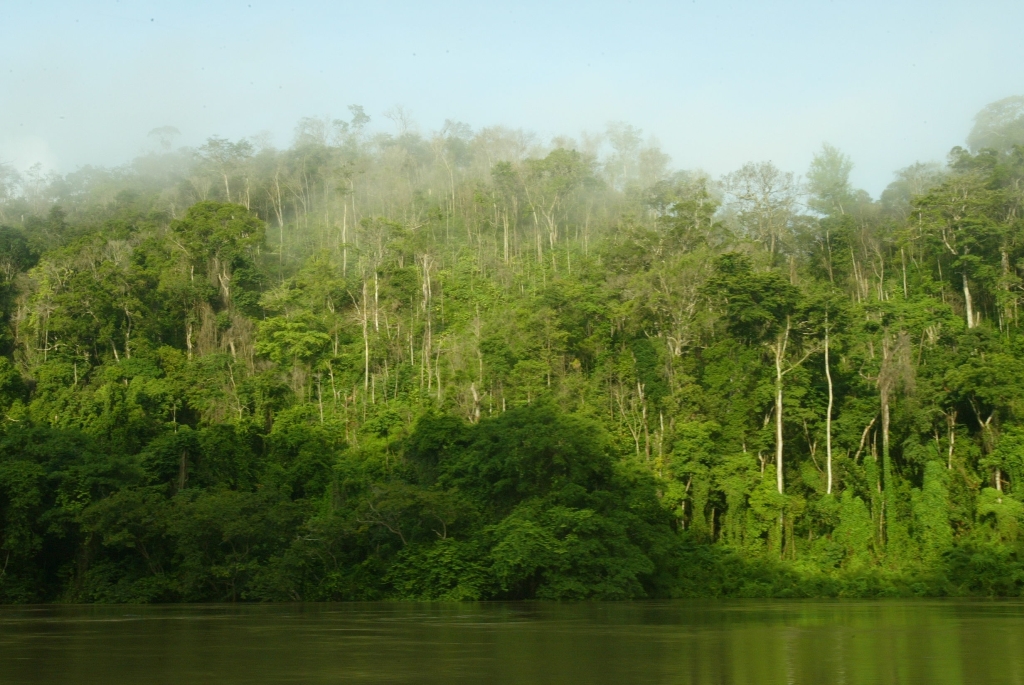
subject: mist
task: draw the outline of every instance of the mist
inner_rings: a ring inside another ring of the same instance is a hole
[[[0,485],[0,604],[681,599],[739,597],[1024,597],[1024,93],[1020,5],[743,3],[591,4],[272,5],[243,2],[5,5],[0,19]],[[943,673],[1014,671],[1006,659],[972,659]],[[936,622],[935,644],[951,654],[975,654]],[[129,650],[148,669],[197,662]],[[4,640],[3,649],[43,653],[34,642]],[[465,659],[465,651],[437,638],[429,648]],[[711,672],[690,659],[679,676]],[[913,672],[886,656],[889,674]],[[524,673],[570,673],[530,664]]]
[[[168,126],[180,131],[174,146],[198,147],[212,135],[234,140],[259,134],[264,143],[287,147],[297,120],[309,116],[342,118],[352,102],[363,106],[377,132],[397,132],[385,113],[402,104],[424,132],[440,130],[448,119],[467,122],[475,131],[495,125],[530,131],[543,143],[567,134],[579,140],[607,131],[609,122],[624,121],[656,139],[674,167],[726,174],[753,160],[767,160],[799,175],[825,140],[843,150],[854,162],[852,182],[876,198],[893,179],[893,171],[912,163],[943,160],[951,145],[963,142],[974,114],[985,104],[1024,90],[1024,78],[1002,65],[1021,63],[1024,52],[1012,29],[1024,18],[1024,10],[1016,3],[907,3],[895,8],[886,3],[682,3],[494,4],[450,2],[424,7],[379,2],[372,7],[305,2],[281,6],[247,1],[215,4],[106,2],[9,4],[0,11],[7,38],[0,47],[0,160],[25,173],[33,164],[64,174],[85,166],[116,166],[153,150],[152,130]]]

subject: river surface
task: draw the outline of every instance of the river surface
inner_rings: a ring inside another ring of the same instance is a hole
[[[1024,603],[1014,601],[750,601],[746,600],[568,604],[439,604],[377,603],[320,605],[84,606],[0,607],[0,682],[4,684],[95,683],[253,684],[258,683],[675,684],[1024,683]]]

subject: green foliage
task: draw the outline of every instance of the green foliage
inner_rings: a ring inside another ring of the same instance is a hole
[[[920,542],[923,563],[935,563],[941,554],[952,547],[953,533],[949,519],[948,494],[948,469],[938,462],[933,460],[926,463],[922,488],[914,491],[913,508],[917,533],[916,538]]]
[[[1019,207],[1024,161],[1020,148],[986,143],[974,153],[956,148],[945,170],[922,165],[903,169],[877,204],[849,184],[851,160],[829,145],[814,159],[803,199],[793,177],[768,163],[749,164],[720,182],[701,173],[664,174],[664,157],[629,127],[613,127],[613,155],[601,159],[564,144],[535,156],[515,135],[448,122],[437,137],[365,135],[365,115],[355,107],[352,121],[303,119],[291,149],[278,151],[215,138],[179,159],[173,175],[134,171],[68,177],[36,197],[0,197],[0,230],[0,602],[93,602],[570,599],[725,596],[1019,595],[1024,585],[1021,526],[1024,521],[1024,344],[1020,326],[1024,254]],[[1018,118],[1011,101],[980,115],[977,141],[1011,135]]]
[[[873,545],[875,538],[874,524],[865,502],[847,489],[841,496],[839,510],[839,522],[833,534],[833,539],[840,544],[844,552],[844,565],[854,569],[863,569],[870,565]]]
[[[849,175],[853,167],[852,161],[835,147],[825,143],[813,159],[807,175],[807,179],[811,196],[809,203],[810,208],[824,215],[841,215],[854,211],[856,201],[849,180]]]
[[[755,342],[770,338],[797,307],[800,292],[778,271],[754,271],[749,259],[742,254],[728,253],[719,258],[716,264],[716,274],[707,282],[708,293],[722,298],[730,331],[738,338]]]
[[[556,505],[542,509],[537,502],[527,502],[517,508],[490,531],[495,541],[491,555],[493,572],[500,589],[500,596],[513,598],[566,599],[623,599],[645,596],[641,577],[653,573],[655,564],[630,539],[628,526],[621,516],[604,516],[591,509]]]
[[[243,206],[211,202],[199,202],[190,207],[183,219],[172,223],[170,228],[177,238],[177,242],[192,260],[201,267],[205,267],[207,261],[215,258],[226,262],[230,262],[251,257],[254,249],[262,243],[264,238],[264,224]]]
[[[494,594],[494,579],[486,560],[476,541],[461,541],[451,538],[443,538],[430,544],[409,546],[401,551],[390,569],[388,581],[402,597],[420,600],[475,601]]]
[[[993,488],[984,488],[979,496],[977,504],[977,514],[981,520],[989,523],[997,541],[1012,543],[1017,541],[1021,522],[1024,515],[1024,504],[1007,494],[1000,492]]]
[[[989,104],[976,115],[975,124],[968,138],[968,142],[973,150],[993,149],[1004,151],[1011,150],[1014,145],[1024,145],[1024,97],[1014,96]]]

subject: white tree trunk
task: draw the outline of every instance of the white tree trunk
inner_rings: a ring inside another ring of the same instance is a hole
[[[790,329],[790,325],[788,320],[784,331],[776,341],[775,348],[776,388],[775,406],[776,424],[776,449],[777,489],[780,494],[784,493],[783,461],[784,442],[783,435],[783,378],[785,373],[783,367]]]
[[[369,387],[369,357],[368,334],[367,287],[366,281],[364,278],[362,286],[362,329],[364,341],[364,393]]]
[[[963,282],[963,290],[965,299],[966,319],[967,326],[969,329],[975,327],[976,323],[976,318],[974,317],[972,296],[969,287],[966,273],[962,274]]]
[[[834,394],[832,377],[830,372],[829,351],[829,333],[826,327],[824,346],[825,370],[828,387],[828,402],[826,418],[826,443],[827,465],[827,493],[831,495],[833,486],[832,451],[831,430],[832,416],[834,400]]]

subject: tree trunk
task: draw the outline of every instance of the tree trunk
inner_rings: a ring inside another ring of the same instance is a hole
[[[903,289],[904,299],[908,299],[909,295],[907,280],[906,260],[904,248],[901,247],[902,278],[903,282]]]
[[[830,238],[830,234],[828,230],[826,230],[825,238],[826,250],[826,264],[829,277],[830,283],[834,283],[833,258],[832,248]]]
[[[364,342],[364,393],[369,387],[369,363],[368,359],[369,355],[368,338],[367,286],[367,284],[364,278],[362,290],[362,330]]]
[[[966,273],[962,273],[963,289],[965,299],[966,321],[968,329],[975,327],[977,322],[974,316],[972,298],[967,279]]]
[[[834,400],[834,393],[832,377],[830,371],[829,348],[829,332],[826,323],[826,329],[824,343],[825,372],[828,386],[828,402],[826,418],[826,444],[827,466],[827,493],[831,495],[833,487],[832,452],[831,430],[832,416]]]
[[[503,261],[506,265],[508,263],[509,241],[509,218],[506,210],[503,214]]]
[[[790,328],[789,319],[784,331],[776,341],[775,348],[775,358],[776,378],[775,382],[776,446],[777,489],[780,494],[784,493],[783,460],[784,439],[783,434],[783,379],[784,375],[783,366]]]
[[[882,426],[882,451],[883,463],[882,484],[883,488],[882,499],[882,508],[884,519],[884,530],[888,534],[892,526],[892,519],[894,515],[893,498],[893,478],[890,453],[890,437],[889,433],[890,423],[890,412],[889,391],[887,387],[883,387],[880,395]],[[886,544],[891,541],[891,535],[886,535]]]
[[[1002,287],[1007,299],[1002,306],[1001,319],[1005,320],[1008,330],[1010,322],[1014,320],[1013,311],[1009,303],[1011,301],[1009,275],[1010,275],[1009,258],[1006,246],[1001,249]]]
[[[374,324],[375,332],[379,332],[379,282],[377,270],[375,264],[374,273]]]
[[[343,269],[343,277],[347,275],[347,246],[348,248],[347,239],[347,202],[343,207],[343,211],[342,234],[341,239],[342,243]]]
[[[776,391],[775,405],[776,411],[776,456],[777,478],[777,489],[780,494],[784,493],[783,463],[783,395],[782,376],[778,371],[780,368],[777,364]]]
[[[947,414],[946,416],[948,431],[948,461],[947,466],[948,470],[952,470],[952,459],[954,454],[955,444],[955,429],[957,413],[957,410],[952,410],[951,414]]]
[[[321,426],[324,422],[324,414],[322,396],[322,374],[318,372],[317,377],[317,388],[319,415]]]

